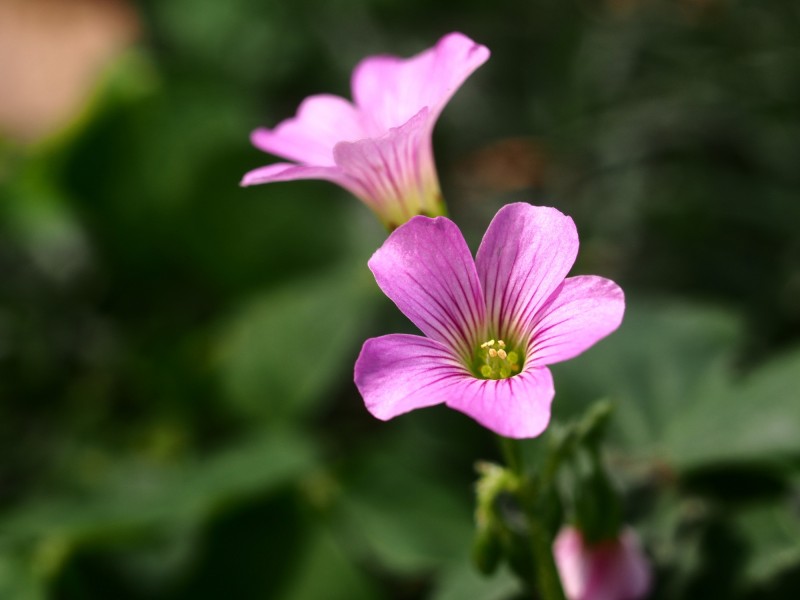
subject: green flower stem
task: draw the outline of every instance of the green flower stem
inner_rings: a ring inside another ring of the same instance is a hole
[[[499,445],[504,459],[508,468],[513,474],[522,479],[524,476],[524,462],[520,446],[517,440],[502,436],[498,436]]]
[[[518,440],[498,436],[501,450],[508,468],[519,480],[517,498],[526,515],[530,533],[531,550],[535,562],[533,566],[542,600],[566,600],[563,591],[552,552],[552,542],[544,525],[539,518],[539,505],[541,484],[553,478],[561,457],[559,452],[554,464],[548,464],[539,481],[533,481],[525,471],[523,456]]]
[[[537,577],[537,581],[539,585],[539,591],[543,600],[566,600],[564,594],[552,551],[552,543],[549,536],[539,520],[534,518],[528,512],[531,539]]]

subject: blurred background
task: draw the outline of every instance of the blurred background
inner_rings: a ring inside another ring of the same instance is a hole
[[[433,143],[445,199],[474,249],[499,206],[518,199],[558,207],[577,221],[583,247],[573,273],[600,274],[620,282],[630,299],[625,322],[617,333],[574,361],[555,367],[554,423],[565,423],[601,397],[615,403],[606,457],[657,574],[653,598],[800,598],[800,4],[794,0],[318,0],[0,0],[0,599],[178,599],[189,598],[506,600],[525,597],[507,570],[483,579],[470,566],[475,459],[499,459],[493,436],[459,413],[438,407],[380,423],[367,414],[352,382],[352,367],[364,338],[413,328],[378,290],[365,263],[386,235],[364,205],[329,183],[301,182],[240,189],[243,173],[273,160],[249,146],[249,132],[291,116],[304,96],[324,91],[349,96],[350,69],[365,55],[384,53],[411,56],[455,29],[490,47],[493,57],[471,77],[442,114]],[[533,462],[547,439],[525,443]]]

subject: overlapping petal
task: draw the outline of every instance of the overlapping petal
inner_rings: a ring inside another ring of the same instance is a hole
[[[433,340],[419,336],[400,334],[394,334],[366,340],[355,366],[355,382],[369,411],[377,418],[386,420],[411,410],[445,402],[458,390],[468,373],[447,347]]]
[[[527,353],[527,363],[533,365],[545,365],[563,361],[575,357],[618,328],[622,320],[625,306],[624,294],[620,287],[611,280],[595,276],[578,276],[566,279],[536,316]]]
[[[471,253],[458,227],[451,221],[442,217],[433,219],[417,216],[393,232],[382,246],[374,254],[368,263],[380,288],[425,335],[448,346],[467,363],[471,358],[473,348],[483,336],[484,314],[483,297]]]
[[[538,436],[548,425],[551,413],[550,408],[555,392],[551,371],[546,368],[526,368],[518,375],[507,379],[488,380],[473,378],[463,380],[452,388],[452,398],[447,401],[447,405],[468,415],[484,426],[501,435],[512,438],[526,438]]]
[[[251,138],[253,145],[262,150],[305,165],[334,166],[333,148],[340,141],[354,141],[368,136],[363,126],[363,117],[352,103],[343,98],[333,95],[321,94],[306,98],[301,104],[295,117],[282,121],[274,129],[259,128],[252,133]]]
[[[376,130],[400,126],[418,112],[421,107],[429,107],[431,120],[435,120],[447,102],[468,77],[489,58],[489,50],[460,33],[452,33],[440,39],[436,46],[408,59],[391,56],[376,56],[365,59],[355,68],[352,79],[352,89],[355,102],[372,120],[372,125]]]
[[[360,189],[358,182],[351,180],[340,169],[333,167],[321,167],[298,165],[291,163],[275,163],[270,165],[256,169],[245,174],[242,181],[242,185],[252,185],[264,183],[310,179],[318,179],[330,181],[342,186],[354,193],[358,193]]]
[[[525,203],[515,203],[503,207],[492,220],[479,248],[476,258],[476,265],[486,299],[487,317],[493,335],[525,343],[536,314],[563,281],[574,263],[579,245],[577,231],[572,219],[554,208],[533,206]]]
[[[468,76],[488,58],[490,51],[461,34],[454,33],[442,37],[436,46],[409,59],[385,56],[367,58],[358,65],[352,76],[354,103],[338,96],[323,94],[309,97],[300,106],[295,116],[280,123],[272,129],[260,128],[252,133],[251,140],[256,147],[304,166],[339,170],[339,174],[326,170],[260,169],[247,174],[242,181],[242,185],[308,178],[321,178],[341,185],[364,201],[390,230],[417,214],[438,215],[445,212],[431,149],[431,134],[437,118],[446,103]]]
[[[351,179],[359,183],[364,201],[375,208],[386,220],[398,225],[423,211],[433,217],[438,209],[438,183],[433,165],[433,161],[428,123],[428,110],[426,106],[401,127],[392,128],[384,135],[378,138],[368,138],[353,142],[341,142],[336,145],[333,152],[336,165]]]

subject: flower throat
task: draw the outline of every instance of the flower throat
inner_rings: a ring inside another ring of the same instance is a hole
[[[481,344],[475,355],[474,366],[475,374],[485,379],[503,379],[508,378],[520,372],[520,360],[519,353],[513,349],[509,349],[504,341],[492,339]]]

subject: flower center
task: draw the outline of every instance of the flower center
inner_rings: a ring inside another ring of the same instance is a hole
[[[474,370],[476,374],[484,379],[505,379],[520,372],[520,354],[514,349],[509,348],[504,341],[492,339],[481,344],[475,355]]]

